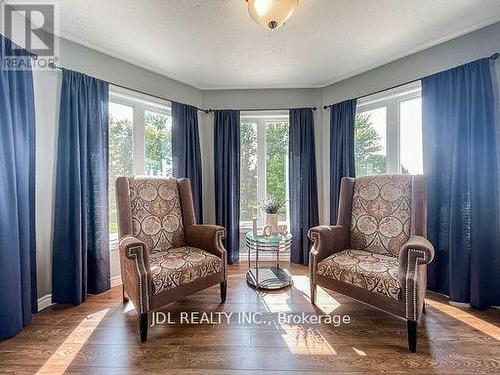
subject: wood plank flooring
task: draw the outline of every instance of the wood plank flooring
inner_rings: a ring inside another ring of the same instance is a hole
[[[269,372],[275,374],[311,374],[332,373],[365,374],[441,374],[500,373],[500,311],[493,309],[481,312],[448,304],[444,297],[429,293],[426,313],[419,327],[417,353],[413,354],[407,351],[406,323],[400,319],[336,293],[322,290],[319,294],[319,307],[313,307],[309,301],[309,285],[306,267],[291,266],[295,285],[283,291],[270,293],[258,292],[248,286],[244,279],[245,261],[238,265],[230,266],[227,302],[221,305],[218,285],[163,308],[162,312],[169,312],[176,325],[163,325],[150,328],[148,343],[140,344],[137,329],[137,315],[131,304],[121,305],[121,286],[99,296],[91,296],[80,306],[53,306],[34,316],[33,322],[15,337],[0,342],[0,373],[91,374],[137,374],[150,373],[189,374],[260,374]],[[179,324],[180,312],[260,312],[265,324],[239,323],[236,318],[224,324]],[[277,315],[280,311],[289,314],[314,314],[349,315],[351,322],[337,327],[328,324],[298,323],[277,323]]]

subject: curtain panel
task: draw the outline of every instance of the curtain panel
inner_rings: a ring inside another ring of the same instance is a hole
[[[108,207],[108,121],[109,85],[105,82],[73,71],[63,70],[59,125],[53,246],[52,299],[54,303],[64,303],[79,304],[83,302],[87,293],[95,294],[108,290],[110,286]]]
[[[317,226],[319,222],[318,213],[318,198],[316,169],[314,124],[313,111],[309,108],[302,109],[291,109],[289,115],[289,125],[290,129],[289,142],[289,169],[290,221],[292,240],[291,259],[292,263],[308,265],[310,248],[311,244],[307,235],[310,228]]]
[[[422,105],[423,119],[424,165],[428,188],[428,236],[436,249],[436,257],[429,267],[429,289],[449,295],[451,301],[469,303],[476,308],[485,308],[492,305],[500,305],[500,278],[497,273],[500,268],[498,193],[498,145],[496,141],[494,93],[489,59],[482,59],[477,61],[427,77],[422,80]]]
[[[330,202],[330,223],[335,225],[337,222],[338,209],[340,192],[340,186],[342,177],[355,177],[355,145],[354,141],[355,129],[355,120],[357,99],[352,99],[331,106],[330,109]]]
[[[496,126],[495,124],[496,132],[496,144],[500,146],[500,54],[493,56],[490,60],[490,68],[492,76],[496,114]],[[500,169],[500,152],[497,152],[497,168]],[[500,186],[500,171],[498,171],[497,176],[497,186]],[[499,200],[499,213],[500,211],[500,198]]]
[[[0,205],[0,339],[13,336],[30,322],[32,313],[37,312],[35,217],[35,118],[33,76],[31,69],[10,70],[3,68],[9,56],[31,59],[32,55],[0,34]]]
[[[196,219],[198,224],[203,223],[202,200],[202,169],[198,122],[198,110],[193,106],[172,102],[172,143],[173,165],[173,175],[177,178],[186,178],[190,179],[193,196]]]
[[[228,253],[228,263],[233,264],[239,260],[239,246],[240,192],[240,112],[235,110],[216,110],[214,116],[214,146],[215,168],[215,192],[216,214],[216,224],[226,228],[227,233],[224,245]]]

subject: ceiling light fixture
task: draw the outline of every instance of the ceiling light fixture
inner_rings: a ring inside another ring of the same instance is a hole
[[[256,22],[264,27],[274,30],[279,27],[284,25],[286,22],[292,15],[298,7],[299,3],[299,0],[246,0],[248,7],[249,14],[254,20]]]

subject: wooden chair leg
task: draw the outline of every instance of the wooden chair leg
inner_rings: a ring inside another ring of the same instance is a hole
[[[220,283],[220,288],[221,300],[223,304],[226,300],[227,290],[227,280],[225,281]]]
[[[145,313],[140,315],[139,328],[140,333],[140,337],[141,343],[145,343],[147,341],[148,329],[148,313]]]
[[[409,351],[414,353],[415,351],[416,353],[417,341],[417,326],[418,326],[416,321],[408,320],[407,321],[408,339],[408,343]]]
[[[314,306],[316,304],[317,294],[317,286],[315,283],[311,282],[310,285],[310,296],[311,302]]]
[[[126,304],[129,300],[129,298],[126,292],[124,285],[122,285],[122,298],[123,304]]]
[[[423,311],[422,309],[423,314],[426,314],[426,304],[424,301],[423,306]]]

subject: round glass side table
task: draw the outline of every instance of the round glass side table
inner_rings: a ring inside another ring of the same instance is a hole
[[[249,284],[257,289],[274,290],[283,288],[292,284],[292,276],[288,270],[280,266],[280,253],[291,249],[292,238],[291,234],[282,235],[260,236],[250,232],[246,234],[246,244],[248,248],[248,270],[246,274],[246,279]],[[276,253],[276,266],[259,266],[259,252],[266,252]],[[250,255],[251,251],[255,251],[255,266],[253,268]]]

